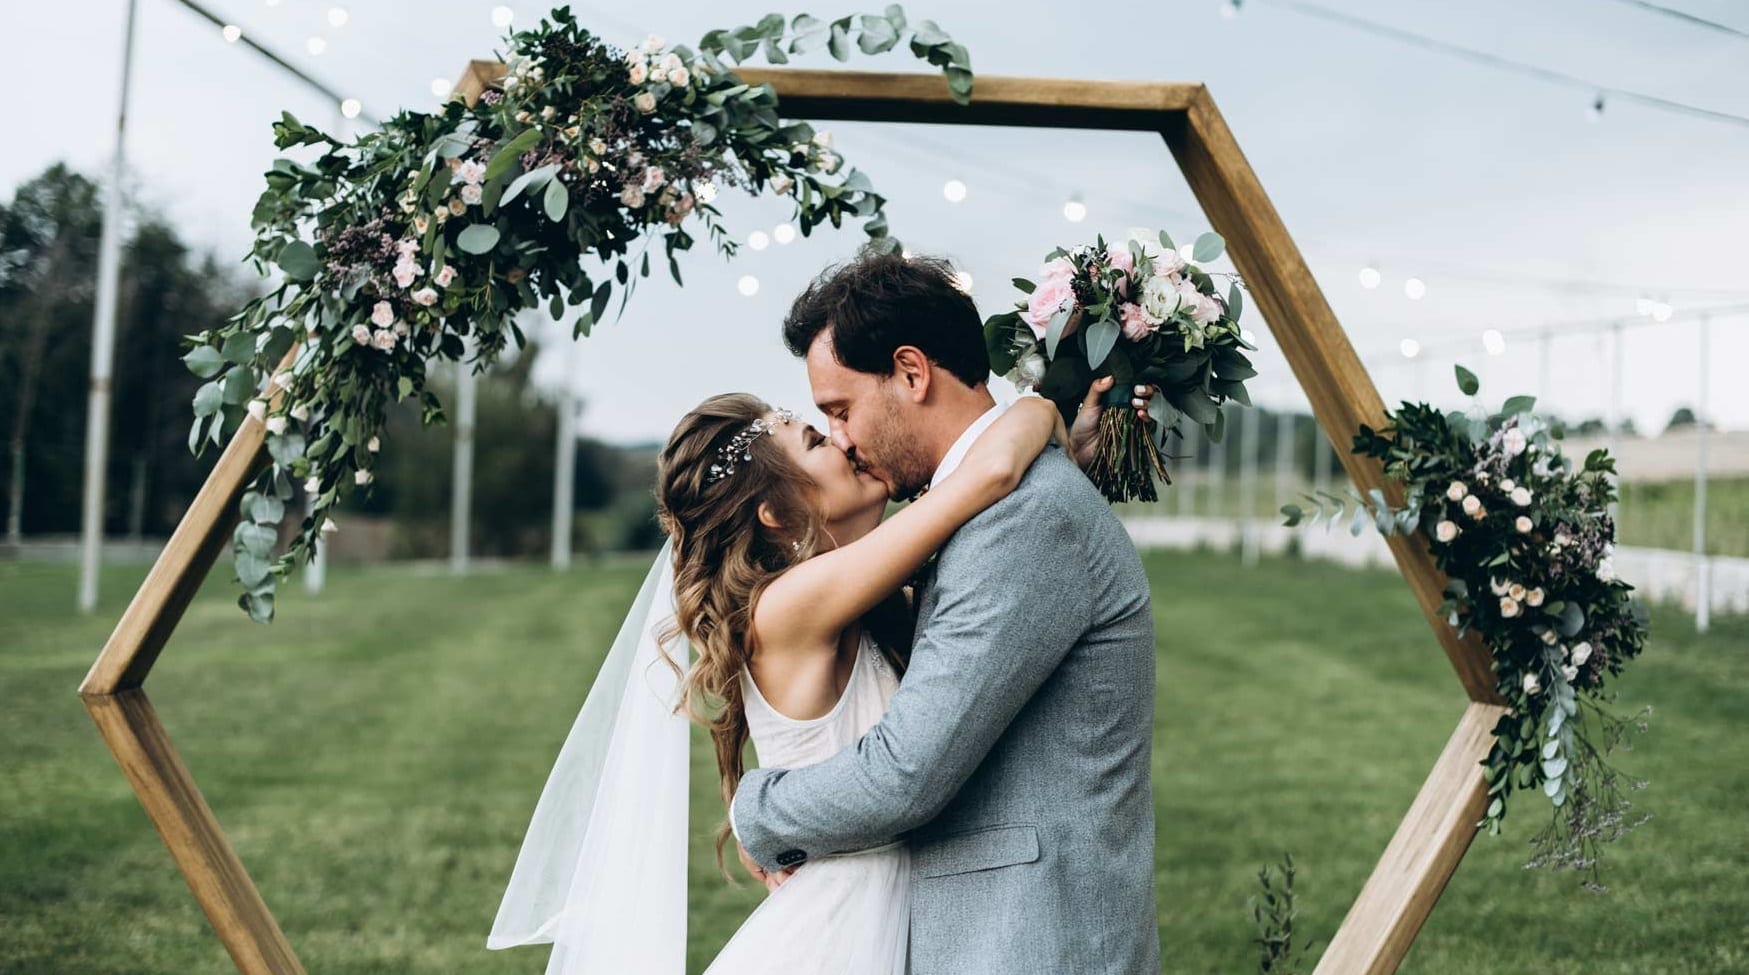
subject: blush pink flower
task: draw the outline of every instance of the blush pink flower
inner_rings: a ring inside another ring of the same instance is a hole
[[[1158,324],[1150,321],[1139,305],[1125,302],[1119,310],[1122,335],[1131,342],[1139,342],[1158,330]]]
[[[456,273],[455,269],[453,265],[445,265],[438,273],[435,278],[435,283],[440,287],[448,287],[450,283],[454,280]]]
[[[1040,339],[1044,338],[1052,318],[1067,305],[1072,308],[1074,303],[1072,286],[1068,277],[1048,277],[1037,285],[1029,298],[1027,309],[1020,314]]]

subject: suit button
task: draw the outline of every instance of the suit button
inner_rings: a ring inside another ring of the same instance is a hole
[[[786,868],[797,865],[806,859],[806,854],[802,851],[797,849],[793,849],[778,854],[775,861],[781,866]]]

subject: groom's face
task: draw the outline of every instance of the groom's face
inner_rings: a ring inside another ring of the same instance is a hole
[[[840,364],[833,351],[829,329],[820,333],[808,350],[805,363],[816,404],[828,419],[830,439],[859,467],[885,484],[890,499],[908,499],[924,487],[933,475],[933,464],[917,438],[909,433],[916,407],[897,378],[861,372]]]

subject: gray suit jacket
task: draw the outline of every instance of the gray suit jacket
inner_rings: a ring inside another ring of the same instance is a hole
[[[1147,580],[1132,544],[1114,514],[1074,464],[1054,445],[1033,465],[1016,491],[963,526],[940,551],[933,581],[924,589],[911,665],[883,720],[857,743],[826,762],[802,769],[755,769],[745,776],[733,804],[738,837],[752,858],[771,869],[798,864],[808,856],[861,849],[904,835],[913,851],[910,961],[913,975],[1157,973],[1159,952],[1154,892],[1154,823],[1150,773],[1155,681],[1154,630]]]

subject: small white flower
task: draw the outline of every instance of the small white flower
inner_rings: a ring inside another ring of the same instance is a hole
[[[819,162],[819,167],[823,173],[830,174],[835,173],[842,163],[842,157],[835,153],[831,152],[823,152]]]
[[[1516,506],[1523,507],[1529,506],[1532,500],[1532,495],[1528,488],[1520,486],[1511,491],[1511,499]]]
[[[674,52],[669,52],[663,56],[660,63],[663,70],[671,76],[675,71],[684,70],[684,62],[678,54]]]
[[[779,173],[771,178],[770,184],[773,192],[779,196],[788,194],[794,185],[794,179],[787,174]]]
[[[646,91],[638,94],[634,99],[634,106],[642,113],[649,114],[654,112],[656,105],[656,100],[653,93]]]
[[[457,197],[449,200],[447,204],[447,209],[452,216],[461,216],[465,214],[467,205],[461,198]]]
[[[319,494],[321,490],[321,483],[319,477],[315,476],[310,476],[304,483],[304,489],[307,494],[314,495]]]
[[[647,66],[641,62],[634,62],[628,68],[627,73],[629,82],[634,85],[641,85],[647,80],[648,72]]]
[[[1480,499],[1474,495],[1468,495],[1463,498],[1462,503],[1462,511],[1473,518],[1479,517],[1482,510],[1482,505]]]
[[[265,425],[268,432],[273,435],[282,435],[286,432],[288,421],[286,416],[282,415],[276,415],[266,419]]]
[[[648,78],[651,82],[658,83],[666,82],[668,79],[668,73],[662,65],[658,64],[651,67],[648,72]]]
[[[483,182],[486,170],[486,164],[478,160],[470,160],[460,164],[455,171],[455,176],[465,183],[470,184],[479,184]]]
[[[1544,629],[1541,634],[1541,640],[1546,645],[1552,646],[1556,644],[1559,638],[1557,632],[1552,629]]]
[[[1508,594],[1513,601],[1523,602],[1527,594],[1527,588],[1521,584],[1513,583],[1508,588]]]
[[[289,389],[292,384],[292,376],[290,372],[285,371],[281,371],[274,374],[271,381],[272,384],[275,388],[283,390]]]
[[[660,166],[651,166],[645,172],[641,186],[647,194],[663,186],[667,179],[665,172]]]
[[[390,302],[383,300],[375,303],[371,315],[371,322],[380,327],[388,327],[393,323],[395,316],[393,308]]]
[[[264,400],[258,399],[254,399],[249,401],[246,407],[248,415],[258,421],[264,420],[266,416],[267,404]]]
[[[297,404],[290,409],[289,413],[292,418],[300,423],[307,422],[310,416],[310,408],[305,404]]]
[[[1509,596],[1501,598],[1499,604],[1500,613],[1503,618],[1513,618],[1519,616],[1521,612],[1520,603]]]
[[[1570,684],[1575,682],[1579,672],[1578,667],[1571,665],[1565,665],[1561,667],[1561,672],[1566,682]]]
[[[331,516],[325,519],[320,531],[324,535],[332,534],[338,531],[338,527],[337,523]]]
[[[1455,502],[1464,500],[1468,493],[1468,487],[1461,481],[1453,481],[1448,488],[1446,494],[1448,499]]]
[[[1447,520],[1441,520],[1436,527],[1436,539],[1441,542],[1452,542],[1459,533],[1458,527],[1454,522]]]
[[[372,453],[376,453],[380,451],[380,440],[378,436],[372,436],[367,443],[367,450]]]
[[[370,484],[374,478],[371,472],[367,469],[360,469],[355,471],[354,478],[355,484],[361,486]]]
[[[397,343],[398,337],[392,330],[380,329],[370,335],[370,341],[373,347],[381,351],[388,351],[393,349]]]
[[[1543,589],[1539,587],[1530,589],[1526,594],[1525,601],[1530,607],[1540,607],[1545,600],[1546,595]]]
[[[413,292],[411,297],[418,304],[422,306],[429,307],[437,303],[438,299],[438,294],[436,290],[430,287],[426,287]]]
[[[622,204],[628,207],[635,208],[641,207],[644,203],[644,193],[640,185],[634,184],[628,184],[623,187],[619,198]]]
[[[1499,489],[1503,492],[1510,494],[1516,489],[1517,485],[1511,478],[1501,479],[1499,485]]]
[[[1570,537],[1563,532],[1557,532],[1554,537],[1553,541],[1555,545],[1564,547],[1570,543]]]
[[[419,272],[415,264],[403,261],[396,264],[393,270],[392,275],[397,285],[402,288],[409,287]],[[447,214],[447,210],[439,210],[439,216]]]
[[[1571,657],[1572,663],[1576,666],[1582,666],[1587,662],[1593,651],[1592,646],[1587,642],[1581,642],[1573,647],[1571,651]]]
[[[642,45],[643,52],[650,54],[658,53],[664,46],[665,42],[660,36],[652,33],[645,40]]]
[[[1502,445],[1507,457],[1515,456],[1523,452],[1527,444],[1525,434],[1519,429],[1515,427],[1506,431],[1503,437]]]
[[[479,205],[483,198],[483,188],[476,184],[465,184],[460,191],[460,198],[464,204],[470,206]]]
[[[544,120],[551,120],[556,114],[556,107],[549,105],[541,108],[540,117]]]
[[[371,329],[366,325],[362,323],[358,323],[353,326],[351,333],[354,342],[359,345],[368,345],[371,341]]]
[[[1529,517],[1521,515],[1516,518],[1515,523],[1515,529],[1520,533],[1528,533],[1532,531],[1533,523]]]
[[[826,149],[830,149],[833,144],[833,139],[832,134],[828,131],[823,130],[816,132],[812,139],[812,143],[816,146]]]
[[[668,79],[671,84],[677,88],[683,88],[688,86],[691,78],[690,72],[685,67],[681,67],[668,72]]]
[[[1499,596],[1504,596],[1509,592],[1510,586],[1509,582],[1495,578],[1490,581],[1490,588],[1494,595]]]
[[[607,150],[607,145],[604,140],[598,137],[594,137],[588,142],[589,151],[597,156],[604,154]]]
[[[1026,385],[1036,388],[1042,381],[1047,370],[1048,364],[1044,357],[1036,352],[1032,352],[1021,359],[1017,365],[1017,369],[1021,379]]]
[[[446,265],[442,267],[434,278],[435,282],[438,286],[447,288],[454,279],[456,275],[454,265]]]
[[[1615,581],[1616,577],[1613,567],[1613,563],[1606,559],[1599,562],[1596,571],[1597,578],[1601,581],[1606,583]]]
[[[1521,683],[1522,688],[1527,695],[1536,695],[1541,689],[1540,681],[1535,673],[1528,672],[1523,675]]]

